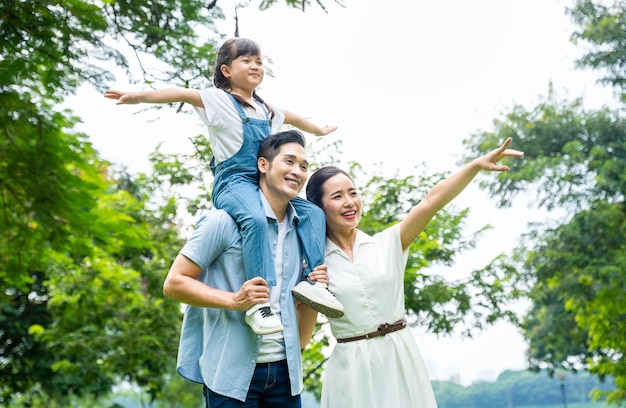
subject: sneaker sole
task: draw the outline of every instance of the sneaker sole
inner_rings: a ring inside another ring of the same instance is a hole
[[[262,335],[266,335],[280,332],[284,331],[284,327],[276,328],[278,329],[266,330],[260,328],[251,324],[246,319],[246,322],[252,329],[256,334]]]
[[[296,288],[292,289],[292,294],[294,298],[328,317],[333,318],[338,318],[344,316],[344,312],[345,311],[330,307],[325,304],[318,302],[313,299],[302,294],[294,289]]]

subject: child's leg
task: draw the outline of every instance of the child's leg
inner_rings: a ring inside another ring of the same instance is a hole
[[[247,279],[259,276],[266,280],[269,286],[276,286],[276,279],[273,258],[270,243],[268,238],[267,219],[259,194],[258,186],[249,183],[232,181],[220,192],[219,197],[213,197],[215,206],[228,212],[236,221],[240,229],[242,240],[243,263]]]
[[[258,276],[265,279],[270,287],[276,285],[276,279],[272,253],[268,236],[267,218],[259,195],[258,186],[251,183],[231,181],[218,195],[213,197],[214,205],[228,212],[236,221],[239,227],[242,239],[243,262],[247,280]],[[245,313],[245,321],[257,334],[264,335],[279,332],[284,330],[280,319],[272,312],[270,302],[256,304]]]
[[[302,244],[306,266],[304,273],[305,278],[316,266],[324,264],[324,253],[326,234],[326,223],[324,211],[316,205],[307,200],[300,197],[290,200],[297,213],[300,220],[297,226],[297,232]]]
[[[317,266],[324,263],[324,255],[326,224],[324,212],[314,204],[304,199],[298,197],[291,201],[300,219],[296,229],[302,244],[306,266],[304,273],[304,279],[291,290],[294,298],[331,318],[341,317],[344,313],[344,307],[334,296],[323,282],[314,282],[306,279],[311,271]]]

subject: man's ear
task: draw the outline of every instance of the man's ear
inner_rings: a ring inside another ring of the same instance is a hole
[[[257,165],[258,169],[261,174],[266,174],[268,170],[269,166],[269,162],[268,162],[267,158],[263,157],[259,157],[257,161]]]

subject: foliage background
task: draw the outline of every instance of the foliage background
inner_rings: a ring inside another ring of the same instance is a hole
[[[209,180],[203,168],[211,148],[202,136],[192,137],[188,153],[172,155],[157,150],[151,157],[152,168],[145,174],[131,174],[102,159],[87,135],[79,130],[80,119],[59,104],[87,82],[100,91],[112,80],[111,67],[127,69],[128,81],[149,86],[159,83],[198,87],[208,82],[214,48],[221,38],[213,24],[224,16],[216,2],[103,2],[63,1],[56,3],[6,1],[0,7],[2,44],[0,170],[2,215],[0,326],[0,366],[2,401],[25,406],[64,406],[83,397],[98,400],[125,381],[144,391],[146,405],[177,398],[171,387],[187,387],[172,375],[180,306],[160,296],[162,277],[181,242],[186,218],[209,205]],[[474,132],[467,140],[468,156],[478,155],[508,134],[515,135],[516,147],[526,151],[525,167],[517,164],[509,176],[485,179],[483,187],[507,206],[522,192],[537,192],[537,207],[547,211],[563,208],[570,217],[556,217],[553,225],[538,225],[511,257],[501,257],[457,282],[424,271],[435,263],[452,264],[458,251],[473,248],[487,224],[465,229],[466,209],[452,207],[440,215],[416,243],[407,273],[407,304],[412,323],[427,327],[431,332],[445,334],[459,328],[469,335],[502,318],[521,325],[530,344],[530,364],[535,368],[591,369],[598,377],[615,376],[618,389],[606,395],[613,401],[623,401],[623,274],[623,210],[624,140],[621,108],[586,109],[581,99],[562,100],[551,89],[535,108],[517,105],[493,121],[491,130]],[[597,2],[577,1],[572,13],[578,28],[572,38],[587,47],[579,66],[598,69],[622,100],[624,2],[607,7]],[[418,169],[386,176],[373,167],[351,162],[352,169],[358,173],[368,207],[362,227],[371,233],[396,221],[442,174],[429,175]],[[326,339],[321,331],[305,357],[311,367],[321,367]],[[516,316],[509,307],[522,295],[533,303],[529,315]],[[326,153],[315,161],[336,160],[340,146],[318,148]],[[309,371],[309,386],[318,392],[320,371]],[[307,12],[318,3],[286,2]]]

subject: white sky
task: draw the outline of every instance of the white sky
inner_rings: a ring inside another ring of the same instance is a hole
[[[572,31],[565,9],[567,2],[554,0],[461,0],[435,1],[413,0],[346,0],[349,6],[343,10],[328,1],[330,11],[327,15],[314,6],[305,13],[279,5],[261,13],[256,7],[258,0],[239,12],[240,36],[257,40],[266,56],[272,59],[273,79],[267,76],[259,92],[267,101],[303,115],[320,124],[336,124],[340,129],[327,137],[343,141],[343,155],[362,164],[384,163],[384,169],[393,172],[425,163],[432,172],[457,170],[456,163],[463,151],[460,141],[476,130],[491,130],[491,121],[516,103],[532,108],[546,94],[550,80],[560,98],[584,97],[588,109],[610,104],[613,99],[610,91],[596,86],[594,75],[574,69],[574,61],[581,52],[567,40]],[[117,106],[91,89],[83,89],[67,103],[85,121],[80,129],[90,135],[95,146],[106,160],[126,164],[130,171],[149,171],[147,156],[162,141],[166,151],[183,151],[189,148],[188,136],[205,131],[197,118],[162,111],[158,122],[146,123],[151,116],[134,116],[139,107]],[[470,341],[455,337],[440,339],[415,328],[416,337],[433,379],[448,379],[456,374],[463,385],[479,379],[493,380],[504,369],[525,369],[525,342],[511,325],[499,324]],[[472,208],[468,228],[478,228],[489,222],[496,227],[479,242],[479,248],[458,258],[456,268],[436,272],[454,278],[484,265],[501,252],[509,252],[525,229],[527,221],[540,219],[546,215],[528,209],[523,197],[511,210],[499,210],[473,185],[455,201],[457,206]],[[234,33],[233,11],[224,10],[229,19],[222,27],[226,34]],[[112,87],[123,90],[134,90],[121,75]]]

